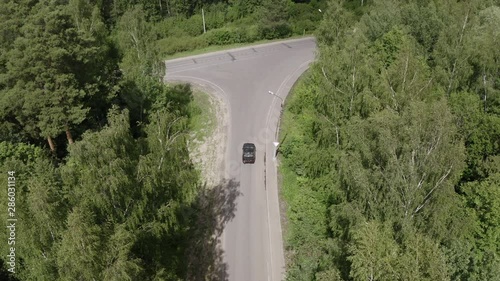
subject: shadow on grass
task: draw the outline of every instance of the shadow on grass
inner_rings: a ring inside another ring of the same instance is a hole
[[[192,230],[189,234],[189,245],[187,251],[187,280],[191,281],[222,280],[228,280],[227,266],[224,262],[223,257],[224,252],[222,248],[220,239],[226,224],[234,218],[236,209],[236,200],[238,196],[242,195],[238,189],[240,183],[232,180],[225,180],[220,184],[212,188],[206,186],[202,187],[194,207],[196,211],[194,222]]]

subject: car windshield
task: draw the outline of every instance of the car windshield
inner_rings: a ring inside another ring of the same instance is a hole
[[[255,153],[255,147],[251,145],[244,145],[243,148],[243,155],[246,157],[253,157]]]
[[[252,145],[251,144],[247,145],[244,145],[243,148],[244,151],[250,150],[254,150],[256,148]]]

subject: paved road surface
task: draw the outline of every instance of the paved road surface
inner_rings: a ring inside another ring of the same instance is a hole
[[[226,224],[221,240],[226,268],[225,276],[220,279],[236,281],[281,281],[284,276],[284,260],[277,186],[276,163],[273,159],[275,135],[279,120],[281,100],[267,92],[271,91],[284,99],[296,80],[307,68],[309,64],[315,57],[316,44],[313,38],[305,38],[225,51],[167,61],[166,81],[185,81],[210,87],[226,101],[229,112],[229,120],[226,158],[224,171],[225,177],[239,184],[239,195],[236,200],[233,219]],[[242,145],[246,142],[254,142],[257,147],[257,159],[255,164],[242,164]]]

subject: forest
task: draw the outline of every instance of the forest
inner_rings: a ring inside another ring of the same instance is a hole
[[[316,32],[319,49],[318,59],[296,86],[286,106],[281,134],[282,197],[286,202],[286,238],[287,280],[315,280],[319,281],[356,280],[500,280],[500,47],[500,1],[418,0],[330,1],[324,18]]]
[[[226,1],[170,0],[0,0],[0,183],[6,190],[15,174],[16,245],[8,244],[9,231],[0,231],[0,280],[216,280],[217,250],[212,239],[214,231],[219,231],[217,208],[224,209],[224,191],[219,188],[207,190],[188,153],[187,138],[193,117],[192,92],[188,85],[164,85],[164,57],[207,47],[266,40],[315,33],[319,47],[317,61],[296,86],[284,113],[281,154],[282,196],[287,206],[286,236],[287,280],[500,280],[500,40],[500,2],[496,0],[319,0],[230,0]],[[0,192],[0,218],[8,219],[8,192]],[[15,245],[16,273],[10,273],[7,255]],[[203,30],[201,8],[207,22]]]
[[[142,7],[134,6],[127,10],[110,26],[96,2],[74,1],[2,1],[0,53],[0,158],[2,173],[15,172],[15,206],[16,230],[16,244],[7,244],[8,232],[0,232],[2,259],[3,279],[20,280],[169,280],[182,279],[186,271],[183,261],[188,242],[186,232],[192,227],[199,183],[198,174],[191,164],[185,144],[185,135],[189,121],[190,88],[185,86],[167,86],[163,84],[164,65],[153,47],[154,38]],[[5,253],[12,253],[11,246],[15,249],[15,269],[10,265]],[[2,207],[0,213],[2,218],[8,218],[7,209]],[[1,202],[7,202],[7,192],[1,192]],[[1,185],[7,188],[7,178],[2,176]]]

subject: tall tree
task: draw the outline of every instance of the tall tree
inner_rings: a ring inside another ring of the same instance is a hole
[[[79,207],[75,207],[68,216],[67,224],[67,228],[62,234],[61,241],[57,248],[57,260],[58,272],[61,280],[95,280],[100,279],[100,275],[103,265],[102,256],[101,252],[105,246],[101,237],[103,235],[101,227],[94,222],[95,217],[89,209]]]
[[[500,23],[500,7],[496,6],[492,6],[479,11],[479,21],[478,25],[474,27],[473,34],[473,38],[476,47],[472,51],[471,57],[471,62],[474,66],[475,71],[474,76],[475,82],[472,87],[481,98],[483,102],[483,110],[487,112],[491,112],[500,116],[500,82],[498,77],[500,77],[500,52],[498,46],[500,43],[500,32],[497,27]]]
[[[15,48],[8,53],[7,74],[7,85],[6,98],[12,102],[7,112],[16,112],[15,117],[34,138],[41,137],[47,139],[51,150],[55,150],[54,138],[62,132],[66,133],[67,139],[70,144],[74,142],[71,130],[85,120],[90,109],[86,103],[98,89],[99,84],[91,84],[89,80],[80,80],[85,67],[74,67],[85,65],[86,61],[94,61],[92,56],[96,55],[97,46],[85,43],[80,34],[73,24],[71,17],[67,14],[64,6],[53,3],[46,3],[42,1],[38,5],[36,12],[29,16],[21,31],[21,36],[16,39],[14,44]]]
[[[351,273],[353,280],[368,280],[372,281],[379,280],[395,280],[397,276],[396,264],[398,255],[398,249],[397,245],[391,236],[391,232],[387,227],[381,226],[376,222],[367,222],[359,227],[359,229],[354,232],[350,260],[352,262]]]
[[[291,34],[291,29],[287,21],[289,17],[288,10],[290,4],[290,0],[263,0],[262,4],[259,10],[259,27],[260,33],[262,38],[269,39],[280,38],[288,36]]]
[[[466,280],[499,280],[500,268],[500,191],[500,166],[497,161],[495,168],[496,172],[491,174],[489,178],[483,181],[473,182],[466,184],[463,189],[467,196],[468,206],[472,208],[477,216],[478,220],[478,225],[474,237],[475,238],[474,249],[470,258],[469,267],[464,273]]]
[[[433,55],[436,65],[436,73],[444,88],[448,96],[453,92],[463,90],[467,90],[468,86],[466,82],[469,77],[472,73],[469,54],[472,47],[472,40],[471,33],[476,22],[477,18],[478,1],[469,1],[467,2],[460,2],[452,5],[451,11],[443,15],[449,27],[442,30],[436,45]]]
[[[409,219],[419,216],[436,197],[442,200],[449,198],[453,191],[453,186],[457,181],[463,166],[464,153],[463,147],[457,138],[452,123],[452,116],[446,108],[446,101],[442,101],[432,104],[426,104],[422,102],[414,102],[399,116],[390,111],[384,111],[363,122],[356,121],[352,122],[348,131],[348,140],[347,154],[342,161],[342,169],[344,173],[345,188],[351,198],[356,198],[368,217],[376,217],[383,220],[390,217],[394,218]],[[423,212],[425,217],[429,216],[428,212]],[[447,215],[443,213],[437,216]]]
[[[117,39],[119,45],[124,56],[121,66],[125,75],[131,78],[136,78],[147,75],[158,78],[159,82],[164,77],[165,71],[165,65],[160,59],[154,43],[157,35],[153,32],[151,23],[147,22],[145,13],[141,6],[137,5],[124,13],[119,22],[117,28],[118,32]]]
[[[344,3],[343,1],[339,2],[335,1],[327,1],[328,8],[325,12],[324,20],[320,24],[317,31],[317,38],[319,42],[328,45],[338,44],[342,44],[342,42],[345,37],[349,27],[355,22],[355,18],[353,13],[349,10],[344,8],[342,4]]]

